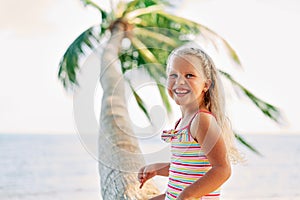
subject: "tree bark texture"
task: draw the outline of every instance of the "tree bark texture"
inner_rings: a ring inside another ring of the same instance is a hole
[[[139,189],[139,183],[137,179],[137,173],[139,168],[145,164],[143,156],[139,148],[138,142],[132,130],[126,103],[124,91],[124,80],[120,69],[120,65],[118,57],[118,53],[124,34],[124,27],[119,23],[113,28],[110,39],[105,47],[102,55],[101,66],[100,80],[103,90],[100,120],[100,126],[98,143],[99,147],[99,169],[101,184],[101,192],[104,200],[109,200],[128,199],[132,200],[137,199],[147,199],[158,194],[158,190],[152,181],[148,181],[144,186],[143,189]]]

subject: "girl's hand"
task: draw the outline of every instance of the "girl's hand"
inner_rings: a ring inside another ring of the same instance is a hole
[[[146,181],[150,179],[156,175],[157,175],[157,171],[155,165],[156,164],[149,164],[151,165],[147,165],[141,168],[138,173],[138,179],[140,183],[141,183],[140,188],[141,189]]]

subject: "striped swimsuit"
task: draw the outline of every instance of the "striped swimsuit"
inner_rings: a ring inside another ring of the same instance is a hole
[[[190,124],[194,117],[200,112],[209,112],[205,111],[198,111],[192,118],[189,124],[185,127],[178,130],[165,131],[162,135],[162,140],[166,141],[171,143],[171,162],[169,172],[169,179],[166,194],[165,200],[175,200],[183,189],[197,180],[203,176],[211,167],[211,166],[200,145],[194,140],[189,131]],[[220,193],[220,189],[217,190],[204,196],[199,199],[205,200],[212,199],[214,200],[219,199]],[[176,128],[180,121],[180,120],[176,123],[175,128]]]

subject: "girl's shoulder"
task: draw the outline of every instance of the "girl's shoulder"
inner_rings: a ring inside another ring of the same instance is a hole
[[[190,130],[189,130],[191,135],[198,143],[202,143],[202,142],[207,135],[208,134],[211,132],[219,131],[219,127],[217,123],[216,119],[212,113],[208,111],[204,110],[202,110],[198,112],[190,123]]]

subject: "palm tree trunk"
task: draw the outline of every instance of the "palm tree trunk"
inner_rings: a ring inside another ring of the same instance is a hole
[[[101,66],[100,81],[103,89],[103,93],[100,120],[99,149],[99,170],[101,182],[101,192],[104,200],[129,199],[147,199],[150,197],[159,193],[159,191],[151,181],[144,186],[143,189],[139,189],[139,184],[137,180],[137,173],[139,168],[145,164],[142,154],[138,146],[138,142],[134,135],[129,118],[124,91],[124,81],[120,70],[120,66],[118,58],[118,53],[124,33],[124,29],[122,23],[117,23],[113,29],[111,37],[107,44],[107,45],[103,52]]]

